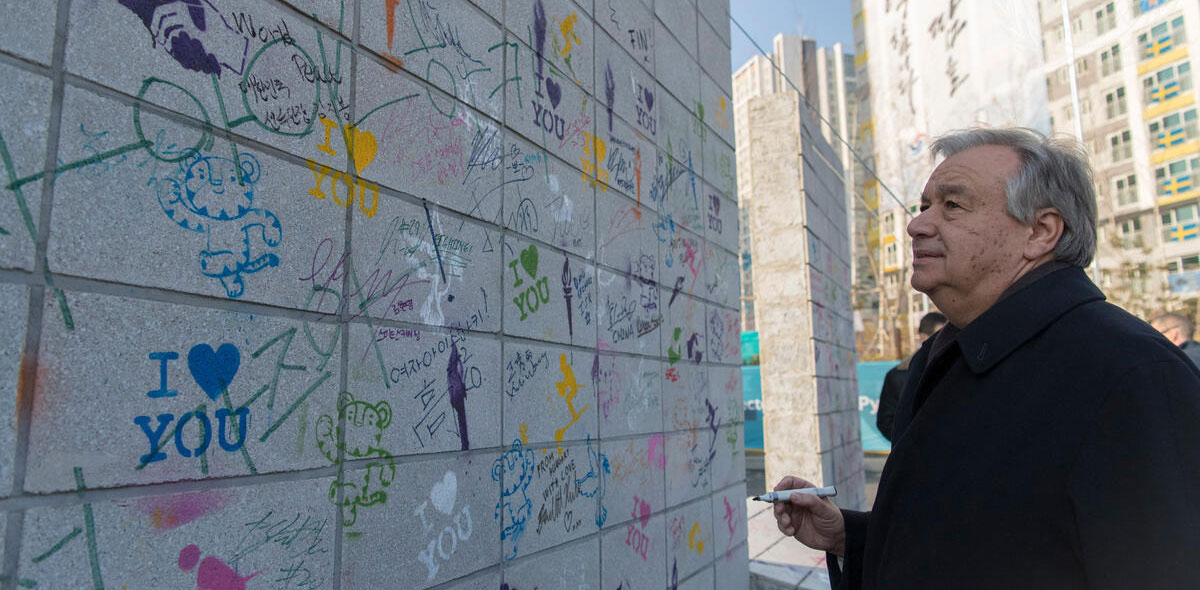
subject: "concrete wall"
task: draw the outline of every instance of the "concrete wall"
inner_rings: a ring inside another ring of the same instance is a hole
[[[739,373],[738,298],[727,4],[718,0],[452,1],[0,0],[0,98],[0,327],[0,547],[4,588],[342,588],[738,588],[746,585],[744,474]]]
[[[845,203],[839,160],[795,92],[785,92],[752,99],[749,104],[750,157],[754,159],[750,220],[756,288],[763,398],[766,484],[768,490],[785,475],[795,474],[820,485],[837,485],[839,493],[835,501],[842,508],[864,509],[865,497],[855,370],[854,336],[848,287],[850,252]]]

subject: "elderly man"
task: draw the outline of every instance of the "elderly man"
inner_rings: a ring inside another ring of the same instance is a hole
[[[1190,319],[1184,315],[1177,313],[1165,313],[1153,319],[1151,325],[1185,353],[1197,367],[1200,367],[1200,342],[1193,341],[1194,327]]]
[[[872,512],[839,511],[830,501],[798,492],[774,507],[779,529],[810,546],[830,552],[829,567],[835,589],[992,588],[1100,589],[1197,588],[1200,581],[1200,377],[1180,350],[1143,322],[1108,303],[1082,270],[1094,254],[1096,208],[1088,164],[1076,148],[1055,144],[1028,130],[979,129],[943,136],[932,145],[934,153],[946,156],[930,177],[921,196],[921,212],[907,227],[913,242],[913,288],[928,294],[950,323],[913,358],[913,371],[922,375],[906,384],[894,421],[894,448],[885,466]],[[808,488],[810,482],[788,475],[775,489]]]

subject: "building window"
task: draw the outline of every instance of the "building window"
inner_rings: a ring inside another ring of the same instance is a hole
[[[1190,72],[1190,62],[1184,61],[1175,65],[1169,65],[1149,75],[1143,79],[1143,100],[1147,105],[1160,102],[1174,98],[1183,92],[1189,91],[1193,87]]]
[[[1126,206],[1137,202],[1136,175],[1132,174],[1125,177],[1117,179],[1115,184],[1117,203],[1119,207]]]
[[[1155,169],[1157,193],[1159,197],[1175,196],[1190,192],[1195,185],[1195,175],[1200,166],[1200,158],[1195,157],[1172,162]],[[1164,213],[1164,227],[1166,224],[1166,217]]]
[[[1124,131],[1110,136],[1111,154],[1112,162],[1115,163],[1123,161],[1132,157],[1132,144],[1131,133],[1128,129]]]
[[[1134,16],[1137,16],[1163,5],[1166,0],[1132,0]]]
[[[1193,203],[1165,211],[1161,214],[1162,220],[1162,234],[1165,242],[1176,242],[1195,239],[1200,236],[1200,232],[1197,228],[1197,206]]]
[[[1133,217],[1121,221],[1117,223],[1117,235],[1120,247],[1126,249],[1139,248],[1143,246],[1142,229],[1141,217]]]
[[[1102,75],[1107,76],[1121,70],[1120,49],[1119,43],[1102,52],[1100,58],[1102,66]]]
[[[1088,60],[1086,56],[1080,58],[1076,60],[1075,66],[1076,70],[1076,75],[1078,76],[1088,73]]]
[[[885,246],[885,268],[892,268],[900,266],[898,255],[898,245],[894,242]]]
[[[1197,112],[1195,108],[1185,111],[1172,113],[1150,122],[1148,126],[1153,150],[1165,149],[1180,144],[1197,137]]]
[[[1141,61],[1152,59],[1186,43],[1186,34],[1184,26],[1184,19],[1181,15],[1167,22],[1167,20],[1138,35],[1138,42],[1142,50]]]
[[[1097,34],[1102,34],[1116,27],[1115,3],[1109,2],[1102,8],[1095,11]]]
[[[1188,256],[1168,262],[1166,266],[1168,272],[1173,273],[1200,270],[1200,256]]]
[[[1111,92],[1107,93],[1105,97],[1107,118],[1111,120],[1119,116],[1124,115],[1127,111],[1127,104],[1125,94],[1125,89],[1122,85]]]

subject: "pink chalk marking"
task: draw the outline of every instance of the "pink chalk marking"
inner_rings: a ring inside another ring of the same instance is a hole
[[[201,553],[199,547],[193,544],[187,546],[180,550],[178,558],[178,565],[180,570],[187,572],[192,570],[196,565],[199,560]]]
[[[160,532],[172,529],[195,520],[208,513],[223,508],[226,504],[225,493],[216,490],[189,494],[160,497],[145,498],[138,501],[138,507],[141,512],[150,516],[152,526],[156,531]]]
[[[647,458],[650,464],[660,469],[665,469],[666,459],[664,449],[664,436],[660,433],[654,435],[649,439],[648,444]]]
[[[208,556],[200,563],[197,582],[197,590],[246,590],[246,582],[262,572],[256,572],[244,578],[237,575],[235,571],[222,561],[214,556]]]

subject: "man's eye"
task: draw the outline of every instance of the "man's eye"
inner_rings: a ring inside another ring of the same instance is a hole
[[[953,201],[945,201],[943,206],[947,209],[956,209],[960,208],[957,202]]]
[[[927,204],[921,204],[919,207],[919,211],[922,212],[926,211],[930,206]]]

